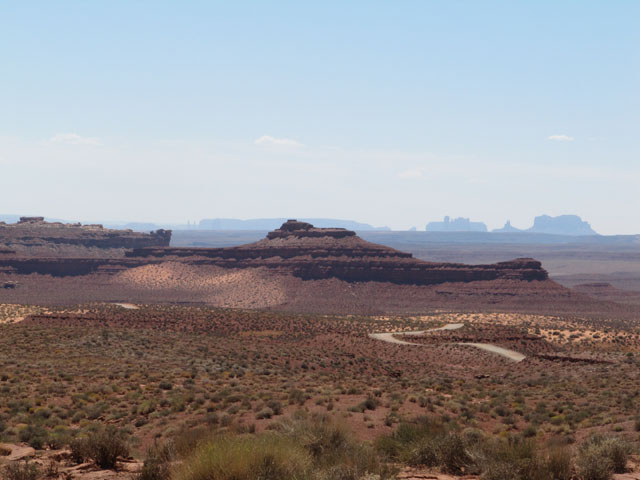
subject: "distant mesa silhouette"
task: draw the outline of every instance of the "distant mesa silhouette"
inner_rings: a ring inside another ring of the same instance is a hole
[[[275,230],[288,219],[284,218],[262,218],[245,220],[230,218],[216,218],[214,219],[204,219],[199,222],[198,228],[202,230]],[[358,231],[389,231],[390,227],[375,227],[369,224],[349,220],[345,220],[324,218],[300,218],[301,221],[310,223],[314,225],[318,228],[329,228],[334,227],[345,228]]]
[[[591,225],[576,215],[561,215],[556,217],[552,217],[548,215],[542,215],[534,218],[534,225],[525,231],[535,233],[542,233],[564,235],[573,235],[577,236],[588,235],[598,235],[598,233],[592,229]]]
[[[504,226],[504,227],[497,229],[492,230],[492,232],[497,233],[512,233],[521,232],[525,231],[517,228],[512,226],[510,220],[507,220],[507,221]]]
[[[426,226],[426,231],[431,232],[487,232],[487,226],[482,222],[473,222],[468,218],[463,218],[461,217],[451,220],[449,216],[445,216],[443,222],[429,222]]]

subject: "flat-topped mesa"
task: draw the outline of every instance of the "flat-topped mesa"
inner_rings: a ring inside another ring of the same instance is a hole
[[[279,228],[267,234],[267,239],[286,238],[297,237],[295,238],[323,237],[342,238],[356,236],[355,232],[342,228],[316,228],[310,223],[298,221],[294,219],[290,219]]]
[[[256,268],[265,267],[278,273],[291,274],[306,280],[335,278],[350,282],[362,282],[373,281],[423,285],[456,282],[489,281],[498,279],[509,280],[546,280],[548,275],[539,262],[532,259],[520,259],[488,265],[472,265],[428,262],[413,258],[410,253],[402,252],[386,246],[367,242],[350,230],[314,228],[311,224],[289,220],[280,228],[268,234],[266,238],[254,243],[226,248],[195,248],[189,247],[139,248],[125,254],[128,258],[147,262],[180,261],[197,265],[214,265],[226,268]]]
[[[44,223],[44,217],[29,217],[23,216],[19,218],[18,224],[31,223],[29,224],[38,223]]]
[[[45,221],[43,217],[21,217],[17,223],[10,224],[0,223],[0,247],[12,250],[16,250],[18,254],[29,256],[40,256],[45,248],[49,248],[48,255],[56,256],[61,246],[68,249],[72,247],[76,249],[79,257],[86,252],[80,248],[115,249],[127,249],[158,246],[168,246],[171,238],[171,230],[159,230],[148,233],[140,233],[129,230],[118,230],[105,228],[99,224],[91,224],[51,222]]]

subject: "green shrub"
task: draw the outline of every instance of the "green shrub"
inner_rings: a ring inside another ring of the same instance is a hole
[[[171,476],[170,463],[173,456],[172,449],[167,445],[161,447],[155,446],[147,452],[147,456],[139,473],[135,475],[133,480],[170,480]]]
[[[545,480],[549,477],[545,464],[539,456],[536,445],[533,441],[517,437],[510,437],[506,439],[488,439],[471,447],[469,452],[470,462],[477,473],[482,473],[482,478],[488,480]]]
[[[91,434],[87,437],[79,438],[74,439],[70,444],[71,456],[76,463],[83,463],[90,459],[94,460],[99,467],[106,469],[114,468],[118,457],[126,457],[129,453],[128,448],[123,433],[112,427],[108,427]]]
[[[384,479],[391,473],[387,467],[380,463],[379,456],[374,449],[367,445],[355,441],[344,427],[332,421],[330,417],[321,414],[307,415],[303,412],[298,412],[295,418],[288,418],[274,425],[274,429],[280,434],[290,439],[305,449],[312,457],[315,475],[320,479],[327,479],[358,480],[368,475],[373,475]]]
[[[274,429],[283,435],[295,441],[311,454],[314,460],[326,463],[331,463],[335,457],[341,456],[350,443],[347,432],[343,427],[332,422],[329,417],[321,415],[317,415],[309,417],[300,413],[297,418],[291,419],[286,419],[274,425]]]
[[[217,437],[197,448],[175,472],[174,480],[300,480],[308,477],[312,463],[310,455],[298,444],[292,440],[280,435],[266,434],[261,436],[233,436],[225,435]]]
[[[470,464],[471,460],[467,452],[466,446],[461,435],[455,432],[451,432],[444,436],[441,441],[438,450],[438,454],[441,465],[446,472],[454,474],[463,472],[465,468]]]
[[[22,462],[11,463],[6,466],[3,476],[3,480],[37,480],[42,475],[39,467],[37,464],[26,461]]]
[[[48,435],[47,442],[48,447],[55,449],[60,449],[64,447],[69,444],[70,438],[69,432],[65,429],[58,426],[54,431]]]
[[[137,409],[137,413],[141,415],[147,415],[155,411],[156,407],[156,403],[150,400],[145,400]]]
[[[630,445],[622,439],[617,437],[606,437],[599,435],[594,435],[581,445],[577,462],[578,469],[581,475],[584,480],[596,480],[607,479],[611,477],[612,473],[622,473],[626,471],[626,466],[630,450]]]
[[[85,462],[91,458],[88,441],[87,442],[87,438],[74,438],[69,445],[72,459],[75,463],[80,464]]]
[[[403,422],[399,424],[395,432],[390,435],[383,435],[376,440],[376,449],[389,460],[400,461],[413,465],[429,465],[433,463],[432,457],[436,456],[440,462],[440,444],[447,433],[443,424],[427,417],[419,417],[410,422]],[[419,463],[423,461],[428,463]]]
[[[27,443],[35,449],[42,449],[44,445],[48,442],[48,438],[49,436],[47,431],[42,425],[37,425],[29,424],[24,428],[20,431],[19,436],[20,441]]]
[[[267,407],[271,409],[273,411],[273,415],[281,415],[282,413],[283,407],[281,402],[276,400],[272,400],[268,402],[267,403]]]
[[[572,475],[572,463],[571,452],[566,446],[551,448],[547,456],[545,466],[550,478],[554,480],[570,480]]]
[[[113,427],[108,427],[88,437],[88,439],[91,456],[99,467],[107,469],[115,467],[116,463],[118,457],[124,457],[128,456],[129,452],[126,442],[122,433]]]
[[[301,390],[297,389],[292,389],[289,394],[288,400],[289,404],[293,404],[304,405],[304,404],[306,400],[306,395]]]
[[[182,457],[188,457],[196,448],[205,443],[210,439],[212,430],[210,426],[206,425],[202,425],[195,428],[183,428],[173,437],[172,446],[177,456]]]
[[[362,406],[367,410],[374,410],[377,408],[378,404],[378,400],[370,395],[362,402]]]
[[[612,463],[609,459],[601,457],[599,452],[594,449],[587,449],[580,452],[576,461],[578,474],[581,480],[608,480],[612,478],[613,471],[613,467]]]
[[[256,419],[269,419],[274,415],[274,411],[270,408],[269,407],[265,407],[265,408],[256,413]]]
[[[402,462],[414,466],[440,467],[446,473],[481,475],[482,480],[569,480],[571,473],[571,457],[567,449],[558,447],[550,448],[546,456],[541,455],[534,441],[523,437],[495,438],[487,438],[482,431],[470,428],[460,432],[436,420],[423,417],[410,422],[401,423],[391,435],[381,436],[376,442],[376,450],[389,460]]]
[[[437,442],[432,439],[422,439],[422,440],[415,442],[405,455],[405,460],[408,465],[413,466],[423,466],[434,467],[439,465],[440,463],[439,447]]]

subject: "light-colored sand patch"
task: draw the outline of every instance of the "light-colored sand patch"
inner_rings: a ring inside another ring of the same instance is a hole
[[[10,461],[17,461],[21,460],[35,456],[35,452],[34,448],[28,446],[6,443],[0,443],[0,452],[3,454],[1,458]]]
[[[133,287],[151,290],[173,290],[184,291],[187,296],[222,307],[239,308],[263,308],[282,304],[286,298],[285,290],[276,277],[260,269],[228,269],[207,265],[198,266],[177,262],[166,262],[161,264],[149,265],[134,268],[118,273],[113,280],[118,283]]]
[[[17,323],[25,319],[27,316],[40,313],[46,313],[43,308],[36,306],[12,304],[0,304],[0,324]]]
[[[114,303],[114,305],[118,306],[125,309],[132,310],[136,310],[140,308],[137,305],[129,303]]]

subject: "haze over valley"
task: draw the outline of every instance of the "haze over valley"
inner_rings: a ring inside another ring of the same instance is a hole
[[[0,112],[0,480],[640,480],[640,107],[640,2],[613,0],[607,2],[475,0],[319,1],[30,1],[0,1]]]

